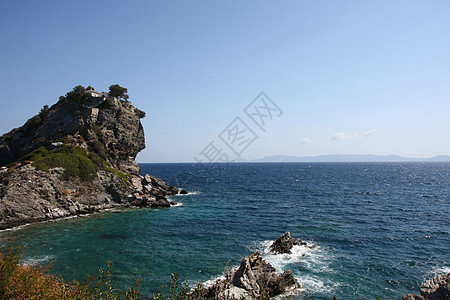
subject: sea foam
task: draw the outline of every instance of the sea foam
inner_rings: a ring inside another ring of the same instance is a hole
[[[50,261],[55,259],[56,257],[53,255],[42,255],[44,256],[29,258],[25,259],[23,263],[21,263],[25,266],[34,266]]]

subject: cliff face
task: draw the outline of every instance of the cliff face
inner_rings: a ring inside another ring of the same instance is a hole
[[[171,203],[164,196],[177,194],[178,190],[159,179],[149,175],[139,176],[140,170],[135,160],[137,153],[145,148],[144,132],[140,120],[145,114],[126,101],[109,96],[93,97],[82,88],[76,92],[70,92],[51,108],[46,107],[37,115],[30,119],[22,126],[0,137],[0,230],[27,223],[59,218],[92,212],[114,207],[132,206],[147,207],[169,207]]]
[[[72,145],[78,146],[89,152],[96,152],[117,169],[123,172],[139,175],[139,168],[135,160],[136,155],[145,148],[145,141],[143,128],[138,115],[142,112],[135,108],[130,102],[119,100],[113,97],[107,99],[103,97],[88,97],[82,105],[74,101],[63,99],[49,109],[30,119],[22,126],[0,137],[0,167],[16,161],[32,151],[42,146],[49,148],[53,147],[52,143],[60,140]]]

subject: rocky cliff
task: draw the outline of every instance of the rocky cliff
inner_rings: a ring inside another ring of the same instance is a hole
[[[171,206],[165,196],[177,194],[178,190],[159,179],[148,175],[144,177],[139,175],[140,170],[135,160],[136,155],[145,147],[144,133],[140,118],[144,117],[145,113],[136,108],[124,97],[88,90],[81,86],[77,86],[51,107],[44,106],[39,114],[29,119],[22,127],[14,129],[0,137],[0,229],[31,222],[64,217],[115,207],[134,205],[142,207]]]

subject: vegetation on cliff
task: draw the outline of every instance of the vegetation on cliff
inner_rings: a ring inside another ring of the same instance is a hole
[[[138,152],[145,148],[145,142],[143,128],[140,119],[144,117],[146,113],[131,105],[129,101],[128,90],[116,84],[110,86],[109,93],[95,91],[92,86],[85,87],[78,85],[61,97],[57,103],[50,107],[45,105],[38,114],[28,120],[22,127],[14,129],[0,137],[0,166],[5,166],[18,161],[31,160],[30,157],[23,159],[35,150],[44,148],[54,153],[45,154],[53,157],[46,157],[48,166],[53,165],[69,164],[73,170],[73,165],[81,164],[89,167],[89,172],[93,171],[93,165],[87,162],[87,158],[97,165],[96,157],[88,157],[78,151],[71,153],[67,151],[53,151],[56,143],[62,142],[66,145],[76,146],[82,148],[86,154],[94,153],[113,167],[123,173],[139,174],[139,168],[134,160]],[[32,155],[38,154],[43,151],[40,150]],[[84,177],[88,181],[90,176]]]
[[[177,189],[151,176],[143,178],[140,174],[140,169],[135,160],[136,155],[145,147],[145,134],[140,120],[146,114],[130,103],[127,89],[116,84],[110,86],[109,92],[98,92],[91,86],[86,87],[79,85],[59,98],[58,102],[50,107],[45,105],[38,114],[30,119],[21,127],[14,129],[0,137],[0,229],[8,228],[27,223],[60,218],[118,207],[138,206],[143,207],[170,207],[171,203],[164,196],[178,193]]]

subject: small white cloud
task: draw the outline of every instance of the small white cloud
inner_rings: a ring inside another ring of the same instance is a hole
[[[343,140],[348,138],[348,135],[346,133],[342,132],[338,132],[338,133],[333,134],[331,138],[333,140]]]
[[[338,132],[334,134],[333,134],[331,138],[332,140],[336,140],[336,141],[340,140],[344,140],[352,138],[359,138],[359,134],[358,133],[348,134],[344,132]]]
[[[301,139],[301,143],[306,144],[311,144],[315,143],[314,141],[307,137],[305,137]]]
[[[379,131],[377,129],[373,129],[369,131],[364,134],[365,137],[368,138],[378,133]]]

